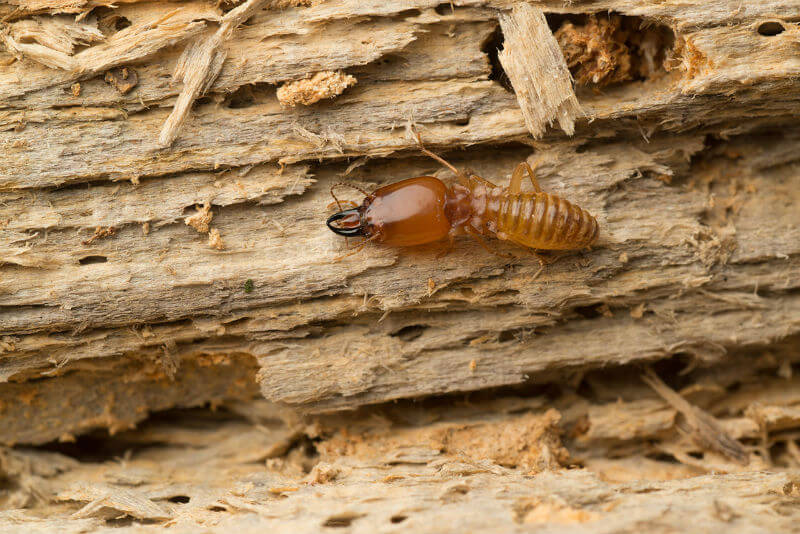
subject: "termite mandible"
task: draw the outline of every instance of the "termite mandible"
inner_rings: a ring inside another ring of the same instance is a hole
[[[380,188],[371,193],[358,189],[366,195],[360,205],[350,201],[352,208],[342,210],[334,191],[335,183],[330,192],[341,210],[327,218],[327,226],[336,234],[348,237],[361,236],[366,238],[356,249],[338,259],[357,253],[369,242],[374,241],[391,246],[405,247],[435,242],[461,234],[471,235],[485,248],[491,252],[483,237],[495,237],[530,249],[544,266],[544,260],[534,250],[576,250],[588,247],[597,241],[599,229],[596,219],[584,209],[558,196],[542,191],[532,168],[525,161],[515,168],[508,187],[500,187],[474,174],[461,171],[439,156],[425,148],[418,133],[414,131],[420,150],[456,174],[456,183],[449,186],[431,175],[409,178]],[[535,192],[521,192],[521,184],[526,173],[533,186]]]

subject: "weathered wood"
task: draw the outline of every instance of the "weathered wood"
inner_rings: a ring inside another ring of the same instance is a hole
[[[549,27],[542,10],[520,2],[508,13],[500,13],[499,19],[504,38],[504,49],[498,53],[498,58],[514,89],[527,128],[534,138],[541,138],[547,127],[556,122],[567,135],[574,135],[575,119],[583,114],[573,90],[572,79],[560,47]]]
[[[788,530],[797,520],[800,415],[797,372],[800,355],[800,199],[796,3],[788,0],[665,3],[636,0],[513,2],[466,0],[449,4],[424,0],[233,3],[69,0],[17,0],[0,6],[3,21],[0,65],[0,444],[0,530],[111,530],[124,515],[140,529],[310,531],[345,525],[352,531],[436,530],[443,520],[458,530],[676,531],[694,516],[698,531]],[[566,254],[544,269],[521,249],[490,242],[513,259],[498,258],[464,237],[445,256],[440,246],[401,251],[374,244],[339,261],[348,244],[325,228],[333,184],[343,181],[367,190],[413,175],[453,176],[420,154],[409,126],[418,128],[426,145],[454,163],[503,186],[520,160],[536,164],[541,186],[588,209],[600,222],[601,238],[594,250]],[[593,76],[611,52],[615,75]],[[561,49],[581,83],[572,90]],[[159,132],[172,111],[174,120],[159,143]],[[92,444],[107,452],[98,464]]]
[[[582,468],[558,468],[569,461],[558,437],[559,416],[555,410],[543,410],[544,399],[510,399],[480,409],[466,404],[428,405],[426,410],[403,405],[366,418],[341,416],[305,426],[273,407],[257,403],[230,407],[251,419],[251,423],[228,415],[197,412],[166,418],[97,442],[98,453],[109,459],[115,452],[106,448],[118,441],[129,451],[122,462],[74,460],[59,453],[0,449],[0,464],[10,485],[9,501],[29,509],[0,513],[0,527],[14,533],[20,524],[34,531],[57,527],[63,532],[112,529],[107,520],[124,516],[151,522],[136,526],[141,533],[161,528],[165,518],[170,528],[188,532],[201,526],[212,531],[317,531],[324,526],[347,526],[356,531],[396,531],[398,522],[423,531],[439,532],[438,521],[493,532],[569,529],[576,532],[633,531],[647,523],[656,532],[682,531],[688,514],[707,525],[702,529],[789,531],[798,519],[797,471],[706,475],[680,480],[696,473],[662,461],[641,461],[652,480],[609,482]],[[624,477],[624,461],[608,460],[601,472]],[[305,435],[315,437],[315,453],[299,445]]]

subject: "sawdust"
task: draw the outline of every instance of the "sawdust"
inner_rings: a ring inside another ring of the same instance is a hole
[[[208,246],[217,250],[225,250],[225,244],[222,240],[222,236],[217,228],[211,228],[211,222],[215,215],[211,211],[211,203],[208,202],[195,208],[197,211],[192,215],[186,217],[183,221],[188,226],[190,226],[202,234],[208,234]]]
[[[214,228],[209,230],[208,241],[208,246],[217,250],[224,250],[225,246],[220,233],[218,229]]]
[[[307,484],[325,484],[333,481],[342,474],[342,469],[337,466],[322,462],[321,462],[314,466],[307,479]]]
[[[555,410],[551,409],[542,415],[528,414],[502,422],[448,428],[434,433],[431,441],[446,454],[463,455],[476,460],[489,459],[500,465],[511,467],[520,467],[532,472],[556,469],[569,462],[569,452],[561,445],[558,424],[562,416]]]
[[[642,318],[646,307],[646,303],[640,303],[640,304],[631,309],[629,313],[630,317],[637,319]]]
[[[672,56],[670,51],[673,39],[670,31],[661,27],[641,29],[642,21],[636,18],[613,15],[589,15],[585,23],[579,24],[568,21],[564,22],[555,34],[574,79],[580,85],[592,85],[600,87],[637,79],[646,79],[666,71],[665,61]]]
[[[697,76],[704,69],[708,66],[709,61],[705,54],[687,37],[683,36],[677,40],[673,57],[666,62],[665,66],[669,71],[678,68],[683,70],[685,80],[691,79]]]
[[[106,72],[104,79],[106,82],[115,87],[120,94],[126,94],[139,84],[138,73],[133,69],[129,67],[121,67],[112,69]]]
[[[582,523],[596,520],[601,517],[599,513],[584,509],[577,509],[570,506],[556,495],[546,500],[534,497],[519,499],[513,505],[514,518],[516,522],[529,524],[544,523],[556,523],[563,524]]]
[[[185,224],[194,228],[200,233],[209,233],[210,228],[210,224],[213,218],[213,213],[211,213],[211,207],[209,202],[207,202],[202,206],[196,208],[196,213],[188,217],[184,220]]]
[[[405,462],[415,458],[423,459],[432,453],[459,458],[465,461],[490,461],[503,466],[522,469],[532,473],[555,469],[567,464],[569,460],[569,451],[561,444],[559,424],[561,417],[558,411],[552,409],[542,414],[529,413],[495,422],[461,424],[455,423],[441,423],[420,428],[396,427],[383,425],[371,431],[357,432],[348,427],[339,427],[332,436],[317,444],[317,449],[324,461],[332,461],[339,457],[390,458],[393,462],[402,457]]]
[[[308,106],[324,99],[330,99],[339,95],[348,87],[354,85],[357,81],[355,77],[341,72],[324,71],[314,74],[311,78],[289,82],[280,87],[277,92],[277,98],[283,106],[293,107],[299,104]]]
[[[113,236],[116,232],[116,228],[112,227],[97,227],[93,235],[89,239],[82,241],[82,245],[91,245],[96,241],[103,238]]]

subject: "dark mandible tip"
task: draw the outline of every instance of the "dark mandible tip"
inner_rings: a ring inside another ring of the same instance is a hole
[[[347,237],[359,236],[363,236],[365,232],[365,228],[361,225],[351,228],[334,226],[332,223],[351,216],[355,216],[360,218],[360,214],[357,208],[353,208],[336,213],[332,215],[328,218],[326,223],[330,230],[339,235]]]

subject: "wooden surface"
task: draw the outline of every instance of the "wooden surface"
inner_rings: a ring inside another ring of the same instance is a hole
[[[442,505],[456,529],[614,531],[671,531],[697,515],[697,531],[787,529],[797,519],[800,329],[800,144],[797,46],[800,5],[793,1],[668,3],[628,0],[593,2],[413,1],[256,2],[240,6],[199,2],[16,1],[0,5],[3,22],[0,59],[0,442],[12,447],[0,451],[0,524],[3,530],[133,528],[121,515],[189,531],[200,522],[219,529],[315,531],[325,524],[370,532],[406,528],[435,531]],[[600,221],[601,239],[594,249],[561,256],[536,277],[540,264],[525,251],[493,242],[510,260],[490,254],[469,238],[460,238],[446,256],[438,245],[410,251],[371,245],[337,263],[347,244],[325,227],[332,184],[343,181],[369,190],[408,176],[450,173],[420,154],[407,127],[414,124],[431,150],[497,184],[506,184],[517,162],[536,163],[541,186],[588,209]],[[105,74],[124,67],[136,78],[134,88],[109,82]],[[188,473],[197,464],[210,469],[207,480]],[[124,458],[92,455],[96,445]],[[192,497],[188,503],[167,501],[178,494]],[[567,64],[581,84],[568,83]]]

